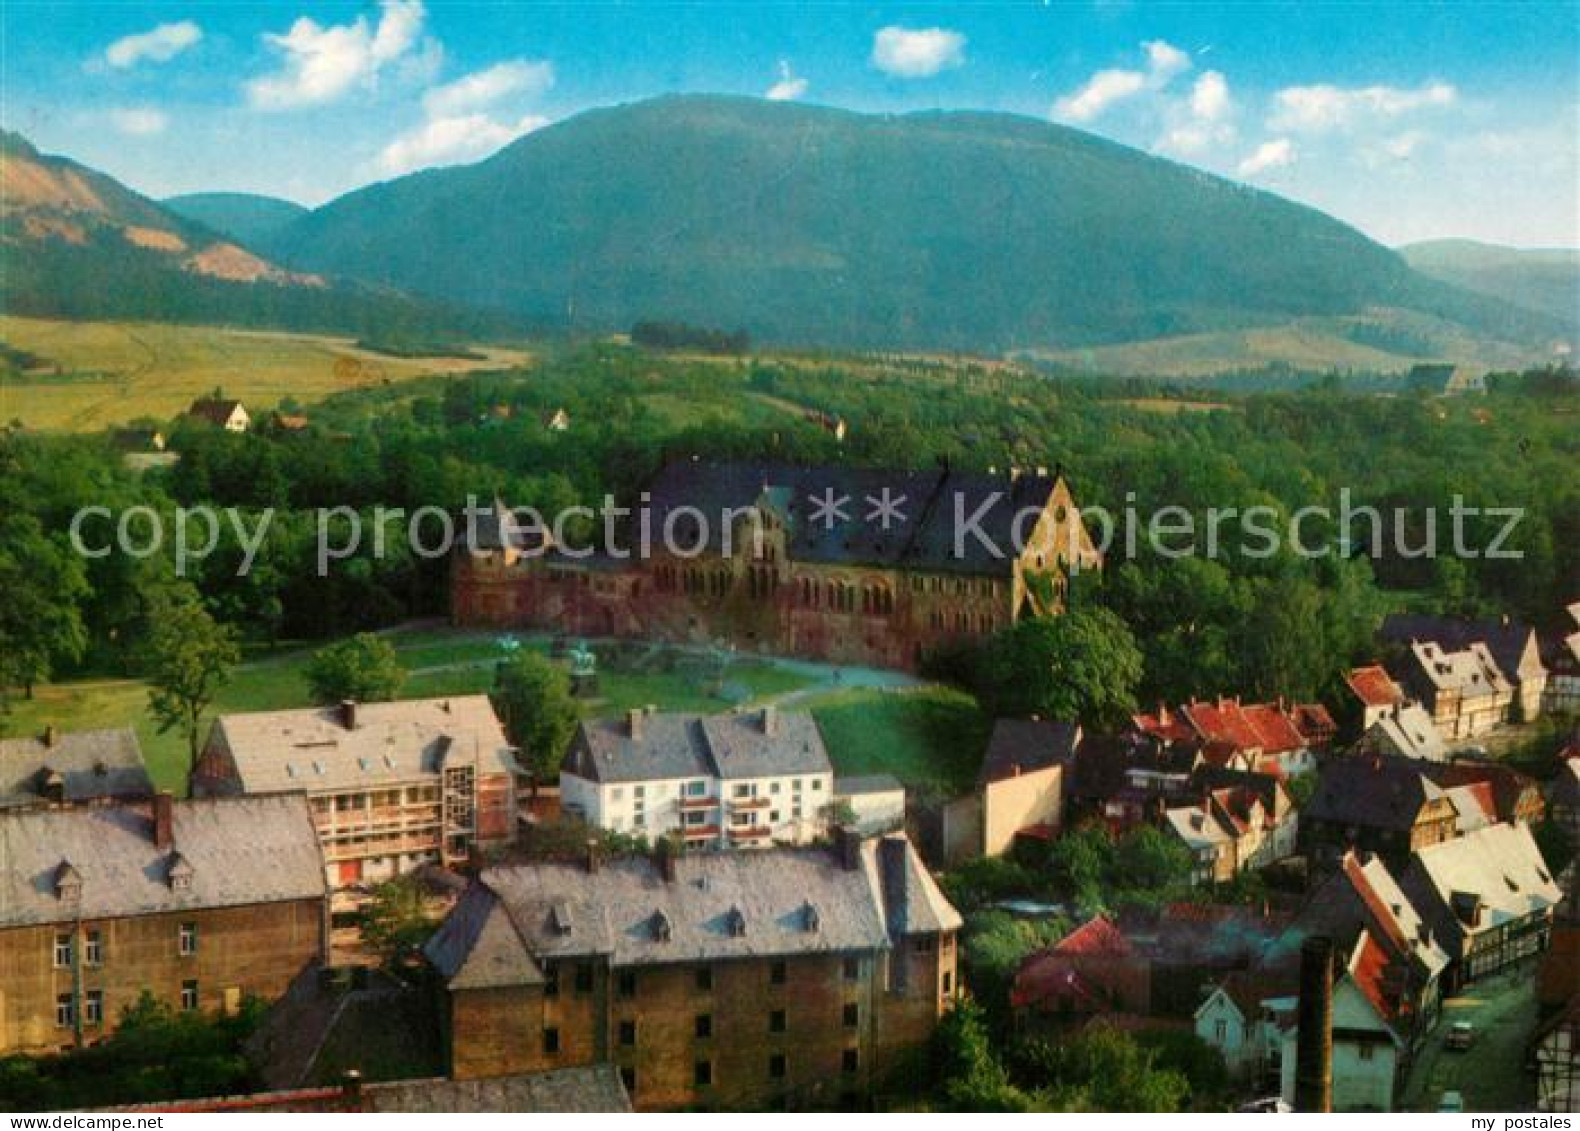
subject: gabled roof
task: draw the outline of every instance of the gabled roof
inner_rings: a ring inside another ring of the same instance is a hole
[[[188,411],[188,415],[201,418],[217,425],[225,425],[239,408],[244,412],[244,407],[239,400],[227,398],[199,398],[193,402]]]
[[[348,726],[343,708],[337,706],[221,715],[215,722],[209,743],[219,743],[233,760],[243,792],[254,793],[286,790],[334,790],[416,779],[437,774],[443,765],[472,765],[481,773],[514,773],[514,753],[487,695],[464,696],[356,704],[354,725]]]
[[[1237,830],[1226,826],[1212,807],[1197,804],[1188,806],[1171,808],[1166,811],[1165,818],[1169,826],[1188,847],[1196,850],[1215,849],[1230,842],[1237,834]]]
[[[1321,770],[1317,788],[1303,813],[1303,819],[1403,832],[1413,827],[1423,807],[1442,798],[1442,790],[1422,772],[1423,763],[1390,757],[1355,755],[1332,760]]]
[[[908,935],[957,930],[962,922],[902,834],[863,842],[858,867],[846,870],[834,853],[820,849],[777,848],[748,852],[685,853],[673,859],[674,879],[667,882],[652,858],[632,856],[609,860],[591,872],[586,867],[555,862],[488,868],[425,948],[429,959],[458,988],[531,983],[541,977],[541,962],[563,958],[605,956],[616,967],[773,956],[879,950]],[[668,931],[653,929],[662,920]]]
[[[1492,811],[1495,820],[1513,821],[1519,818],[1522,805],[1541,802],[1541,789],[1534,779],[1506,764],[1499,762],[1459,759],[1454,761],[1429,767],[1427,772],[1441,787],[1448,788],[1467,785],[1485,784],[1491,787]]]
[[[609,783],[698,778],[738,779],[790,775],[832,774],[832,765],[817,724],[810,713],[770,710],[707,716],[650,712],[638,712],[635,734],[631,718],[584,720],[563,764],[563,771],[586,780]]]
[[[1498,824],[1419,850],[1404,873],[1401,885],[1443,939],[1471,936],[1556,906],[1563,896],[1526,825]],[[1483,912],[1480,926],[1470,927],[1456,912],[1456,895],[1477,899]]]
[[[154,792],[135,733],[129,728],[71,732],[0,740],[0,808],[36,804],[45,800],[42,786],[47,775],[57,775],[66,801],[75,802],[101,798],[147,798]]]
[[[1064,955],[1131,957],[1135,954],[1134,949],[1112,920],[1103,915],[1098,915],[1066,936],[1051,948],[1052,953]]]
[[[1461,835],[1497,823],[1497,809],[1491,785],[1485,781],[1445,788],[1445,793],[1454,806],[1457,814],[1456,829]]]
[[[1485,645],[1476,641],[1457,651],[1447,651],[1434,642],[1410,644],[1410,656],[1415,668],[1438,690],[1455,692],[1469,696],[1506,693],[1512,691],[1512,685]]]
[[[984,785],[1070,761],[1081,738],[1081,729],[1078,723],[1000,718],[996,721],[984,755],[978,781]]]
[[[1404,692],[1380,664],[1354,668],[1345,677],[1347,684],[1362,703],[1368,707],[1387,707],[1402,704],[1406,697]]]
[[[297,793],[182,800],[173,803],[173,850],[155,847],[151,818],[143,807],[120,805],[54,809],[0,810],[0,927],[66,922],[77,918],[117,918],[174,911],[324,898],[326,889],[323,866],[306,799]],[[80,903],[62,898],[58,879],[66,861],[81,880]],[[181,888],[169,883],[175,853],[191,870],[189,884]]]
[[[1405,703],[1393,707],[1378,718],[1365,736],[1365,743],[1404,758],[1441,762],[1448,758],[1448,749],[1429,712],[1419,703]]]
[[[1394,613],[1386,616],[1379,632],[1383,640],[1403,646],[1418,643],[1435,643],[1442,652],[1461,652],[1478,643],[1485,647],[1496,665],[1509,680],[1519,680],[1523,664],[1531,675],[1541,674],[1535,631],[1528,625],[1509,618],[1469,619],[1435,615]]]

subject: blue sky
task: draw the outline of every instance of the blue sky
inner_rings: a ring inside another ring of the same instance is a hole
[[[316,204],[362,184],[426,166],[476,160],[525,132],[591,107],[679,91],[769,95],[860,110],[991,109],[1056,120],[1314,204],[1390,244],[1451,234],[1527,246],[1580,246],[1580,7],[1575,3],[981,3],[969,5],[444,2],[389,0],[337,4],[290,0],[262,4],[8,3],[0,11],[4,55],[0,118],[42,147],[102,168],[152,196],[208,189],[256,191]]]

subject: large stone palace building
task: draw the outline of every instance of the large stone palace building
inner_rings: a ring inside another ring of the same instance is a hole
[[[962,923],[902,833],[865,841],[842,832],[834,849],[781,848],[755,852],[669,852],[600,861],[507,865],[486,869],[426,946],[428,958],[442,982],[442,1020],[451,1075],[458,1079],[502,1076],[605,1062],[616,1065],[636,1108],[709,1108],[729,1110],[859,1103],[906,1055],[924,1047],[957,996],[956,935]]]
[[[913,668],[929,650],[956,639],[989,635],[1027,614],[1062,612],[1071,573],[1102,564],[1063,477],[1046,473],[970,473],[951,470],[900,471],[690,461],[667,464],[633,509],[625,540],[590,553],[568,549],[535,525],[494,512],[457,556],[452,583],[452,615],[459,624],[537,627],[578,635],[658,638],[901,668]]]

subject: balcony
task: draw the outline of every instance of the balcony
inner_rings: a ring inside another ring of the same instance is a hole
[[[733,798],[730,803],[732,808],[736,810],[760,810],[767,809],[771,803],[770,799],[764,795],[742,798]]]
[[[771,835],[771,829],[765,825],[744,825],[740,826],[731,826],[728,830],[728,834],[731,841],[753,842],[768,839]]]
[[[682,811],[705,810],[715,808],[720,804],[720,799],[716,797],[688,797],[682,796],[677,804]]]
[[[684,826],[681,830],[684,840],[703,839],[711,840],[716,839],[719,833],[719,826],[714,824],[695,826]]]

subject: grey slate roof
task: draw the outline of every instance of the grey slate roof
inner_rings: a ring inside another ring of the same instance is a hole
[[[482,773],[514,773],[514,752],[487,697],[478,695],[356,704],[356,727],[346,728],[338,706],[222,715],[216,721],[209,742],[222,744],[232,758],[244,792],[353,789],[385,782],[408,781],[437,773],[442,764],[473,764]]]
[[[666,882],[652,858],[628,857],[611,860],[592,873],[579,864],[543,863],[489,868],[428,944],[426,955],[454,989],[533,983],[541,978],[540,961],[604,955],[616,967],[884,949],[903,934],[958,929],[961,922],[903,835],[863,843],[859,868],[844,870],[835,854],[822,849],[778,849],[683,854],[674,859],[675,880]]]
[[[361,1110],[373,1112],[450,1113],[573,1113],[630,1112],[632,1106],[614,1064],[596,1064],[541,1073],[468,1080],[437,1079],[411,1080],[363,1085]]]
[[[43,780],[48,773],[59,773],[67,802],[107,798],[147,798],[154,792],[134,731],[128,728],[66,732],[55,736],[51,746],[38,736],[0,740],[0,808],[43,802]]]
[[[703,777],[729,779],[833,773],[819,729],[810,713],[775,712],[772,733],[768,734],[763,711],[707,716],[644,712],[640,719],[640,735],[634,738],[628,718],[593,720],[582,723],[563,764],[564,771],[587,780],[608,783]]]
[[[649,486],[652,529],[662,530],[669,514],[681,507],[697,507],[708,519],[709,548],[720,548],[722,513],[766,501],[782,511],[789,537],[786,549],[791,560],[836,564],[866,564],[942,572],[1008,576],[1013,555],[1011,531],[1015,515],[1023,509],[1046,507],[1059,480],[1051,476],[1023,474],[1017,478],[936,468],[922,471],[905,471],[676,460],[665,466]],[[899,506],[906,518],[885,529],[866,520],[868,497],[881,497],[886,488],[891,500],[906,499]],[[973,517],[985,503],[988,508],[976,525],[1003,553],[996,557],[968,533],[959,556],[955,552],[956,516]],[[851,517],[831,523],[811,520],[813,501],[829,492],[851,500],[841,511]]]
[[[1320,772],[1319,784],[1302,815],[1303,819],[1373,828],[1402,831],[1412,828],[1423,804],[1443,798],[1442,790],[1422,773],[1422,763],[1396,758],[1356,755],[1333,759]]]
[[[843,777],[836,777],[834,784],[834,791],[837,796],[854,796],[895,792],[904,792],[904,786],[895,776],[887,774],[874,774]]]
[[[1495,618],[1471,619],[1425,614],[1395,614],[1386,616],[1379,633],[1384,641],[1404,646],[1417,642],[1435,642],[1448,652],[1462,651],[1477,643],[1484,644],[1506,678],[1517,681],[1520,677],[1522,661],[1535,660],[1535,655],[1527,657],[1527,652],[1536,650],[1535,634],[1530,626],[1518,621]],[[1536,674],[1534,665],[1530,674]]]
[[[56,880],[67,865],[81,878],[80,911],[83,918],[114,918],[174,911],[322,898],[326,889],[321,855],[306,800],[301,794],[179,800],[173,806],[173,850],[161,852],[154,846],[152,820],[144,806],[0,810],[0,927],[63,922],[76,917],[79,906],[61,897]],[[177,855],[193,869],[189,888],[174,891],[167,877]]]
[[[1078,723],[1024,719],[1002,718],[996,720],[984,756],[979,775],[979,784],[986,784],[1053,765],[1072,761],[1081,737],[1081,729]]]

